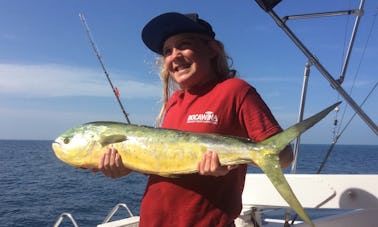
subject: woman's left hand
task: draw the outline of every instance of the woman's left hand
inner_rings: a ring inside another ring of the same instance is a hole
[[[201,162],[198,163],[198,171],[200,175],[222,176],[224,176],[227,174],[232,170],[238,167],[238,165],[226,166],[221,166],[219,160],[219,158],[216,152],[211,151],[207,151],[203,156]]]

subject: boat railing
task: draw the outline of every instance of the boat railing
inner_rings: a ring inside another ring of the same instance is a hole
[[[344,75],[338,80],[334,79],[334,78],[306,46],[304,45],[294,33],[286,24],[287,17],[282,20],[272,9],[282,0],[255,0],[272,18],[276,23],[287,35],[293,42],[303,53],[307,57],[309,62],[316,67],[326,80],[330,83],[331,87],[335,89],[344,99],[349,105],[360,117],[371,129],[378,136],[378,127],[372,119],[368,116],[348,93],[344,89],[341,85],[342,80]],[[365,0],[360,0],[359,12],[362,13],[358,13],[349,48],[353,47],[354,35],[360,18],[363,14],[363,8]],[[345,62],[343,68],[343,74],[345,74],[345,70],[348,62],[349,55],[350,50],[348,50],[348,54]]]
[[[54,225],[54,227],[58,227],[64,219],[64,218],[68,218],[72,223],[74,227],[78,227],[78,225],[73,217],[70,213],[62,213],[57,220]]]
[[[130,209],[128,207],[125,203],[120,203],[118,204],[114,207],[113,208],[109,213],[105,219],[104,218],[103,224],[109,222],[111,219],[121,207],[125,208],[127,211],[130,217],[133,217],[134,216]]]
[[[113,208],[109,213],[101,224],[97,225],[99,227],[110,227],[108,226],[115,227],[121,227],[119,226],[126,227],[137,227],[139,222],[139,216],[134,216],[134,215],[125,203],[120,203],[113,207]],[[59,227],[62,222],[66,217],[70,220],[74,227],[78,227],[78,225],[71,213],[62,213],[55,222],[54,227]],[[109,222],[118,211],[122,206],[126,210],[129,216],[130,217],[112,222]]]

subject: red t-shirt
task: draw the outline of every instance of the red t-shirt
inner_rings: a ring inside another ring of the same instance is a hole
[[[141,206],[140,219],[140,226],[154,226],[158,227],[163,226],[187,227],[200,226],[233,226],[234,219],[238,217],[242,207],[241,195],[243,190],[247,165],[241,165],[223,177],[203,176],[196,174],[183,175],[177,178],[167,178],[154,175],[150,175]],[[233,78],[220,82],[207,84],[201,88],[188,91],[180,90],[173,94],[168,103],[164,120],[162,127],[192,132],[212,133],[250,138],[254,141],[260,141],[282,130],[266,105],[254,88],[241,79]]]

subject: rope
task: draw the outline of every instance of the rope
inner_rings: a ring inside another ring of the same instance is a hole
[[[355,86],[356,81],[359,74],[360,69],[367,49],[370,38],[372,34],[378,13],[378,9],[377,11],[374,15],[374,17],[368,34],[367,39],[364,46],[359,63],[358,64],[357,69],[353,78],[353,81],[352,86],[349,92],[350,96],[351,95]],[[343,120],[345,116],[348,107],[347,105],[343,112],[342,117],[340,122],[342,123]],[[341,123],[340,126],[341,128]]]
[[[340,129],[344,120],[348,108],[347,104],[343,111],[342,116],[340,121],[338,121],[338,114],[339,110],[337,108],[336,110],[334,123],[332,143],[323,162],[317,172],[318,174],[321,171],[325,163],[337,142],[339,138],[343,133],[349,125],[351,121],[354,117],[356,114],[355,112],[345,127],[341,131]],[[372,34],[378,13],[378,9],[377,11],[374,15],[374,17],[368,33],[367,39],[364,45],[360,60],[358,64],[357,69],[354,75],[353,80],[352,86],[349,92],[349,95],[351,95],[355,86],[357,78],[359,74],[363,60],[365,56],[369,41]],[[376,88],[377,84],[375,84],[370,92],[365,99],[361,105],[362,106],[375,88]],[[337,100],[338,101],[340,100],[340,96],[338,93]]]

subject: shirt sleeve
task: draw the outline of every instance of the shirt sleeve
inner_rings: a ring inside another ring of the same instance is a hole
[[[249,138],[256,142],[261,141],[279,132],[283,130],[282,129],[274,117],[269,108],[258,93],[255,88],[251,87],[250,88],[241,103],[239,114],[239,120],[241,124],[245,126]]]

